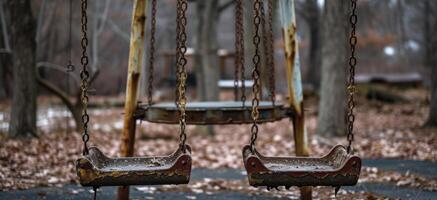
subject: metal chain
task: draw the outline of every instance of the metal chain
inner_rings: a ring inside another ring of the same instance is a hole
[[[179,5],[178,7],[178,24],[180,28],[179,32],[177,32],[178,36],[178,43],[180,44],[178,48],[179,56],[177,62],[178,74],[177,76],[179,80],[178,83],[178,104],[180,115],[179,123],[181,128],[180,133],[180,144],[184,153],[186,150],[186,141],[187,137],[186,132],[186,114],[185,109],[187,101],[185,91],[186,93],[186,83],[187,77],[186,68],[187,60],[185,56],[187,49],[186,45],[187,39],[186,29],[187,23],[186,13],[188,6],[187,0],[178,0]]]
[[[153,86],[154,70],[155,50],[155,43],[156,23],[156,16],[157,10],[156,8],[157,4],[157,0],[152,0],[152,5],[151,24],[151,28],[150,45],[149,64],[148,83],[148,104],[152,106],[153,101],[152,97],[153,93]]]
[[[238,4],[241,3],[241,0],[236,0],[235,15],[235,48],[234,67],[234,97],[235,101],[238,101],[238,91],[239,83],[238,85],[239,80],[239,76],[240,62],[241,51],[240,46],[241,48],[240,39],[240,29],[239,18],[241,14],[240,12],[241,12],[240,8]]]
[[[73,4],[73,0],[69,0],[69,25],[68,42],[68,46],[69,50],[68,51],[69,57],[67,65],[67,72],[71,72],[74,71],[74,66],[72,63],[72,28],[73,12],[73,8],[72,10]]]
[[[264,0],[261,0],[260,3],[260,8],[261,22],[261,26],[262,44],[263,52],[262,59],[260,60],[264,61],[263,71],[267,71],[265,69],[267,68],[269,63],[268,58],[268,51],[269,53],[267,42],[268,42],[266,26],[265,12],[264,5]],[[262,87],[264,80],[262,79],[260,79],[260,84],[261,86],[260,91],[261,95],[260,93],[261,100],[263,97],[263,92],[264,88]]]
[[[355,118],[354,111],[355,104],[354,99],[354,94],[356,89],[355,86],[355,70],[357,62],[355,55],[357,42],[356,29],[357,19],[356,10],[357,4],[357,0],[351,0],[351,7],[352,9],[349,20],[351,27],[351,31],[349,41],[351,54],[349,60],[349,76],[347,89],[348,93],[348,100],[347,104],[348,108],[347,119],[347,137],[348,143],[347,152],[351,154],[352,148],[352,144],[354,140],[354,136],[353,131]]]
[[[259,110],[258,109],[259,105],[260,91],[260,74],[259,70],[260,66],[260,54],[259,46],[261,39],[259,35],[259,31],[261,20],[260,11],[262,4],[260,0],[255,0],[253,4],[254,16],[254,20],[253,20],[255,31],[254,29],[253,43],[255,46],[255,51],[254,55],[252,59],[254,66],[252,73],[252,77],[254,81],[254,84],[252,90],[253,91],[252,110],[251,115],[253,122],[251,129],[251,134],[252,132],[250,143],[250,147],[253,153],[255,146],[256,141],[259,128],[258,127]]]
[[[88,94],[88,89],[89,79],[90,75],[87,68],[88,68],[89,59],[87,53],[88,42],[87,31],[87,25],[88,21],[87,16],[87,10],[88,4],[87,0],[82,0],[81,3],[82,15],[81,19],[82,37],[81,43],[82,53],[81,59],[82,69],[80,73],[81,83],[81,99],[83,106],[82,120],[83,126],[83,133],[82,138],[84,146],[83,155],[88,155],[88,146],[87,144],[89,140],[88,128],[89,116],[87,112],[88,103],[89,99]]]
[[[176,10],[176,52],[175,56],[176,64],[176,80],[175,99],[175,104],[178,109],[179,107],[179,102],[178,104],[179,96],[179,92],[178,90],[180,81],[179,80],[179,69],[178,65],[180,54],[179,49],[181,45],[180,44],[180,34],[179,34],[181,29],[180,20],[181,7],[181,3],[179,0],[177,1]]]
[[[270,76],[269,79],[270,93],[270,97],[273,107],[275,104],[276,93],[275,80],[275,72],[274,51],[274,43],[273,22],[273,0],[268,0],[268,27],[269,25],[268,38],[269,50],[267,55]]]
[[[243,15],[244,11],[243,0],[237,0],[237,18],[236,20],[238,24],[236,25],[239,27],[238,31],[239,37],[239,41],[238,42],[240,46],[239,47],[239,55],[238,59],[240,72],[241,88],[241,100],[243,103],[243,108],[246,100],[245,83],[245,59],[244,30],[244,20]]]
[[[69,28],[68,37],[68,60],[66,68],[67,75],[66,78],[66,92],[69,97],[70,95],[70,73],[74,71],[75,69],[75,67],[72,62],[72,28],[73,12],[73,8],[72,10],[73,4],[73,0],[69,0],[69,19],[68,30]],[[69,113],[68,109],[66,109],[66,133],[67,135],[70,133],[69,120],[70,116],[68,115]]]

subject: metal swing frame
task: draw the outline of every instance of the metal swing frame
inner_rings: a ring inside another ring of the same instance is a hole
[[[272,111],[276,115],[268,118],[276,119],[274,120],[266,120],[266,122],[271,121],[288,117],[293,121],[293,126],[294,138],[296,146],[296,154],[299,156],[309,156],[309,151],[306,139],[306,132],[304,124],[304,117],[302,91],[302,86],[300,80],[300,69],[298,59],[296,32],[296,25],[294,17],[294,7],[289,6],[293,0],[280,0],[280,11],[284,16],[282,17],[286,23],[282,23],[286,56],[286,69],[289,98],[289,108],[280,104],[274,105]],[[133,157],[136,120],[141,119],[151,119],[150,114],[151,110],[154,109],[153,105],[146,105],[138,104],[137,97],[141,72],[141,65],[144,40],[144,33],[145,25],[147,0],[135,0],[133,13],[130,52],[125,109],[124,124],[122,135],[121,152],[121,156],[126,157]],[[99,150],[92,148],[87,148],[86,143],[89,137],[85,131],[84,138],[84,142],[89,155],[92,155],[98,159],[104,160],[108,163],[117,162],[120,160],[108,158],[102,155]],[[188,104],[187,109],[187,124],[211,124],[207,121],[198,121],[188,118],[196,112],[207,112],[212,109],[200,110]],[[79,168],[89,169],[90,167],[98,169],[97,165],[91,161],[91,156],[86,156],[77,163]],[[247,116],[240,121],[234,119],[234,115],[229,115],[232,117],[223,117],[227,119],[217,124],[238,123],[247,123]],[[119,199],[126,199],[129,195],[129,191],[128,187],[119,187],[118,194]],[[262,156],[258,153],[251,156],[246,153],[245,165],[247,164],[252,165],[248,161],[255,155],[262,161],[267,158]],[[311,189],[307,187],[301,187],[301,195],[306,196],[311,195]],[[84,181],[83,184],[87,186],[112,185],[111,183],[92,184]],[[360,166],[360,162],[357,161],[355,157],[348,158],[345,165],[351,161],[355,161],[355,166]],[[336,147],[334,152],[339,152],[333,154],[343,154],[342,147]],[[163,123],[176,123],[174,116],[171,116],[168,121]],[[213,111],[221,115],[226,115],[230,113],[223,114],[223,109]],[[191,171],[191,158],[189,162],[188,178],[183,181],[189,180],[189,171]],[[180,162],[183,156],[177,156],[176,163]],[[261,114],[258,123],[264,122]],[[138,158],[129,158],[133,161],[139,161]],[[104,173],[104,167],[100,167],[100,172]],[[133,181],[128,184],[137,184],[137,182]],[[85,117],[86,125],[89,118]],[[170,158],[175,158],[177,152]],[[82,98],[88,100],[87,95]],[[217,120],[211,117],[212,122]],[[120,182],[118,185],[127,185]],[[184,152],[189,155],[190,151]],[[161,159],[156,157],[155,161]],[[156,103],[156,108],[160,105]],[[277,108],[279,105],[279,115]],[[156,122],[162,123],[158,119]],[[189,149],[189,145],[184,148]],[[312,184],[302,184],[302,186]],[[81,61],[84,62],[84,56]],[[86,95],[86,87],[84,92]],[[247,148],[243,151],[247,152]],[[174,161],[174,159],[167,159]]]
[[[187,124],[192,125],[219,125],[242,124],[252,124],[252,119],[250,115],[251,111],[251,102],[229,101],[214,102],[208,101],[210,102],[197,102],[187,103],[186,111],[187,115]],[[135,118],[155,123],[174,124],[178,124],[178,111],[174,103],[158,103],[153,105],[143,104],[139,104],[135,117]],[[272,102],[266,101],[262,101],[259,106],[260,114],[259,123],[275,122],[293,116],[293,109],[287,107],[280,103],[275,103],[273,106]]]
[[[186,123],[194,125],[217,125],[240,124],[250,124],[252,121],[250,114],[252,106],[250,101],[246,102],[245,81],[244,35],[243,16],[243,0],[236,0],[235,19],[235,50],[234,93],[235,101],[224,101],[188,102],[186,106]],[[147,103],[139,103],[136,110],[134,117],[139,120],[143,120],[156,123],[175,124],[179,124],[179,119],[178,107],[173,103],[154,103],[152,98],[153,92],[153,83],[155,48],[155,36],[156,22],[155,15],[156,9],[152,9],[151,29],[148,76],[148,92]],[[258,123],[272,122],[293,116],[293,109],[275,101],[275,84],[273,56],[270,49],[273,49],[273,33],[271,20],[269,20],[270,32],[264,34],[263,40],[266,54],[266,66],[270,66],[270,78],[269,82],[270,90],[270,101],[264,101],[260,103],[259,108],[261,115]],[[239,84],[241,81],[241,101],[239,95]],[[263,17],[263,27],[265,27],[266,21]],[[272,20],[271,12],[269,16]],[[270,43],[267,47],[268,39]]]

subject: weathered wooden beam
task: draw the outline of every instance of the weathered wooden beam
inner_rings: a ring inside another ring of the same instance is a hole
[[[283,33],[283,37],[285,50],[287,83],[289,96],[289,105],[295,110],[295,114],[292,119],[295,145],[296,156],[309,156],[310,152],[308,146],[308,139],[305,125],[303,103],[303,95],[300,66],[298,50],[298,44],[296,30],[296,24],[294,0],[280,0],[279,5],[281,25]],[[311,187],[301,187],[301,199],[312,199],[312,194]]]
[[[144,47],[145,36],[144,36],[146,20],[146,11],[148,0],[135,0],[133,10],[131,26],[130,51],[128,69],[126,95],[124,111],[124,124],[121,137],[120,155],[123,157],[132,157],[134,152],[136,120],[133,116],[136,109],[138,96],[138,90],[142,64]],[[118,188],[118,200],[129,200],[129,186],[123,186]]]

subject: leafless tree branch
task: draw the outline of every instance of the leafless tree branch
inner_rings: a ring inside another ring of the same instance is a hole
[[[55,64],[47,62],[38,62],[36,66],[38,67],[36,68],[47,68],[59,71],[64,73],[72,77],[74,82],[78,84],[79,84],[80,80],[78,76],[72,73],[67,72],[66,68],[60,65]]]
[[[97,18],[99,18],[101,20],[98,22],[98,26],[97,31],[99,36],[104,29],[106,24],[106,22],[108,17],[109,7],[111,0],[106,0],[105,3],[104,11],[103,12],[101,16]]]
[[[37,73],[37,80],[38,84],[39,84],[61,99],[63,103],[67,106],[69,110],[73,112],[74,108],[75,107],[73,103],[69,98],[67,93],[66,93],[54,84],[53,84],[48,81],[44,79]]]
[[[99,65],[99,37],[103,30],[106,23],[109,9],[110,1],[111,0],[106,0],[105,3],[104,10],[102,14],[97,16],[95,22],[93,26],[92,35],[92,43],[91,47],[92,51],[92,60],[91,69],[94,71],[98,71]],[[101,13],[98,11],[99,3],[101,1],[96,1],[95,10],[94,14],[95,13]]]
[[[130,37],[128,33],[124,32],[121,28],[110,19],[107,19],[107,22],[108,24],[114,32],[118,35],[124,40],[127,42],[131,41],[130,40]]]
[[[59,88],[59,87],[40,77],[41,76],[37,73],[36,79],[37,79],[38,84],[39,84],[46,89],[61,99],[61,100],[66,106],[71,113],[74,119],[76,126],[76,130],[81,133],[82,128],[80,120],[80,112],[82,108],[82,105],[79,100],[80,100],[80,93],[76,95],[76,102],[74,103],[69,97],[69,95]]]

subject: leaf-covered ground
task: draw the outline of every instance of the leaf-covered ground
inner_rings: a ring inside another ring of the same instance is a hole
[[[0,154],[0,191],[5,191],[42,186],[58,186],[68,183],[77,183],[74,167],[74,162],[81,154],[82,145],[80,133],[71,131],[67,134],[65,130],[65,111],[55,105],[57,100],[53,98],[40,98],[39,118],[38,123],[40,130],[40,138],[24,139],[12,139],[6,137],[8,116],[8,102],[1,103],[0,122]],[[403,103],[387,104],[376,101],[369,101],[362,97],[358,98],[357,117],[355,129],[355,149],[357,154],[364,158],[389,158],[437,161],[437,129],[421,127],[426,118],[429,104],[426,92],[422,89],[408,89],[399,92],[409,100]],[[188,126],[188,142],[193,148],[193,166],[208,168],[242,168],[241,148],[250,140],[249,125],[231,125],[229,126],[214,126],[215,136],[209,136],[205,134],[205,129],[201,127]],[[99,146],[105,153],[111,156],[117,156],[120,143],[120,131],[122,127],[122,109],[92,109],[91,114],[91,144]],[[171,125],[154,124],[143,122],[138,124],[138,129],[136,137],[136,155],[148,155],[168,154],[177,148],[179,130],[177,126]],[[267,155],[294,155],[294,149],[292,127],[288,119],[277,122],[265,124],[261,126],[257,144],[260,151]],[[400,173],[388,171],[382,171],[375,168],[363,168],[360,182],[389,182],[404,187],[419,188],[437,192],[437,185],[436,180],[409,173]],[[322,155],[330,149],[334,144],[346,144],[346,137],[327,137],[314,134],[317,122],[317,99],[310,98],[305,102],[306,118],[312,155]],[[189,189],[208,188],[215,184],[230,190],[253,190],[239,183],[226,182],[221,185],[212,180],[207,183],[200,182],[188,185]],[[323,193],[327,189],[318,189],[315,191]],[[367,194],[356,194],[365,199]]]

